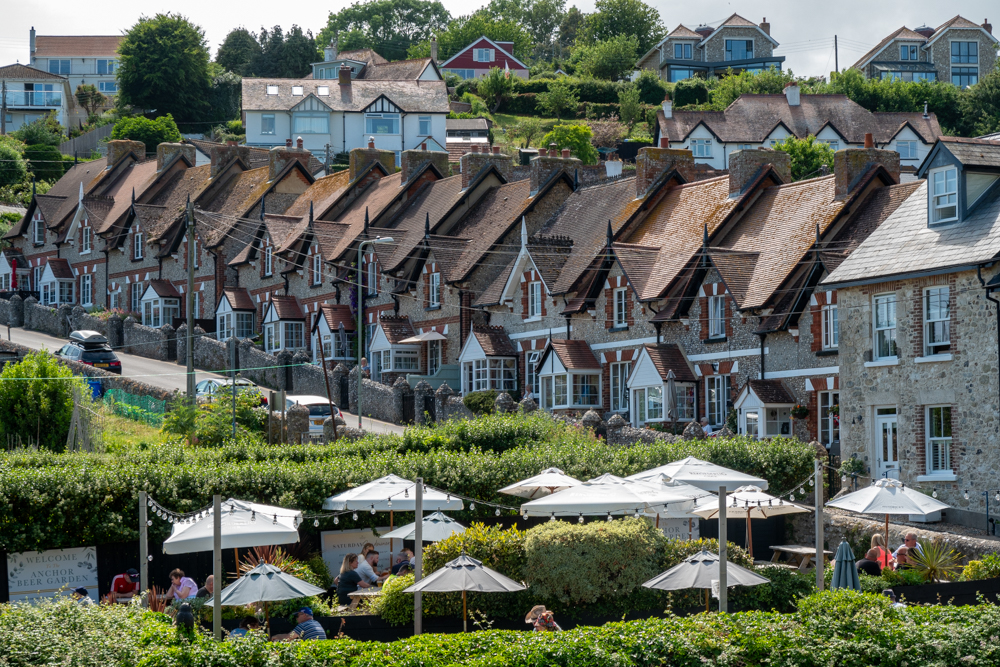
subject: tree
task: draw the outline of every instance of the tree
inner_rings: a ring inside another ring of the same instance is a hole
[[[506,41],[514,43],[514,56],[523,59],[527,58],[531,48],[531,37],[525,28],[518,23],[506,20],[495,20],[481,11],[470,16],[460,17],[451,21],[446,30],[438,35],[439,51],[439,61],[444,61],[462,50],[475,40],[485,36],[494,41]],[[429,56],[429,40],[414,44],[409,50],[408,55],[412,58]]]
[[[575,111],[579,104],[579,99],[568,82],[561,80],[555,80],[548,84],[548,91],[536,94],[536,105],[544,111],[560,119],[563,112],[569,110]]]
[[[25,443],[37,441],[39,447],[55,451],[62,451],[65,447],[73,412],[73,390],[82,390],[85,386],[82,380],[74,378],[71,370],[58,362],[54,356],[44,350],[25,356],[21,362],[4,366],[0,380],[0,441],[8,441],[8,436],[16,438]]]
[[[583,37],[587,43],[606,41],[620,36],[634,36],[638,41],[638,53],[643,54],[653,47],[665,32],[658,11],[640,0],[597,0],[595,4],[597,12],[587,15]]]
[[[637,86],[625,86],[619,93],[619,113],[622,121],[627,127],[629,136],[636,124],[644,120],[644,113],[640,99],[640,92]]]
[[[182,137],[173,118],[169,114],[155,119],[150,119],[140,116],[124,117],[117,121],[112,130],[111,139],[126,139],[143,142],[147,152],[154,152],[159,143],[182,142]]]
[[[610,117],[599,120],[588,121],[587,124],[592,133],[591,143],[596,147],[603,148],[616,148],[620,140],[624,138],[629,134],[630,130],[620,121],[616,115],[611,115]]]
[[[961,108],[964,125],[967,129],[963,136],[975,136],[1000,132],[1000,63],[996,68],[968,90],[961,93]]]
[[[159,114],[169,114],[181,121],[199,120],[207,110],[210,84],[208,72],[209,50],[202,29],[178,14],[157,14],[154,18],[143,17],[129,29],[119,46],[119,63],[117,74],[119,90],[117,101],[119,108],[131,107],[146,110],[154,110]]]
[[[23,159],[25,144],[12,136],[0,136],[0,186],[21,184],[26,181],[28,173],[27,165]]]
[[[65,132],[63,127],[59,123],[54,111],[45,116],[23,125],[17,130],[11,133],[12,136],[27,145],[43,145],[58,146],[63,140]]]
[[[775,145],[773,149],[789,153],[790,159],[792,180],[797,181],[818,176],[822,165],[826,165],[831,172],[834,165],[834,151],[825,142],[817,142],[814,136],[810,135],[802,140],[790,135],[783,141]]]
[[[531,141],[536,137],[543,134],[544,130],[544,125],[542,120],[533,116],[529,116],[521,119],[510,131],[511,134],[521,140],[521,147],[526,148],[530,147]]]
[[[586,15],[575,6],[573,6],[564,14],[559,24],[559,43],[565,48],[572,46],[576,41],[581,32],[585,26]]]
[[[640,100],[643,104],[659,105],[664,99],[665,95],[669,89],[669,84],[665,84],[659,77],[656,71],[643,69],[640,73],[634,83],[639,92]]]
[[[256,35],[245,28],[241,27],[231,30],[219,47],[215,61],[228,71],[232,72],[241,76],[251,76],[251,65],[261,52],[261,48]]]
[[[79,104],[87,112],[88,118],[96,114],[99,109],[107,104],[107,98],[92,84],[80,84],[75,91],[75,96]]]
[[[303,33],[299,26],[294,25],[286,34],[280,26],[275,26],[270,30],[262,27],[258,37],[260,51],[251,62],[250,67],[253,76],[272,78],[302,78],[311,72],[311,64],[323,60],[322,55],[316,47],[311,32]]]
[[[482,11],[488,14],[495,20],[515,22],[524,25],[536,47],[547,45],[551,42],[556,31],[565,14],[565,0],[492,0]]]
[[[796,80],[793,74],[790,70],[786,72],[776,68],[772,67],[757,73],[743,71],[738,74],[734,74],[730,71],[716,82],[710,93],[711,108],[717,110],[723,110],[743,94],[778,94],[782,93],[786,84]]]
[[[349,32],[355,33],[351,41],[357,40],[357,35],[363,36],[364,44],[344,44],[338,37],[338,48],[342,50],[365,47],[374,48],[387,60],[399,60],[405,58],[410,47],[416,43],[429,39],[433,35],[444,30],[451,18],[450,14],[441,2],[429,0],[372,0],[368,2],[357,2],[335,13],[329,12],[327,25],[318,34],[316,40],[321,48],[327,46],[334,36]]]
[[[64,161],[62,155],[57,147],[43,144],[30,145],[25,148],[24,157],[27,161],[29,170],[37,181],[47,181],[53,183],[64,175]]]
[[[555,142],[558,149],[569,148],[574,156],[578,158],[585,164],[597,164],[599,153],[591,143],[592,133],[590,128],[585,125],[579,125],[557,124],[550,132],[543,137],[542,144],[548,146]]]
[[[223,70],[217,63],[213,63],[213,68],[221,71],[213,71],[212,82],[209,101],[211,108],[211,116],[213,120],[220,119],[230,119],[239,117],[241,112],[241,97],[242,77],[233,72]]]
[[[515,80],[510,72],[506,72],[498,67],[492,67],[486,76],[479,80],[477,89],[479,94],[490,108],[491,113],[495,113],[501,104],[510,98],[514,93]]]
[[[623,78],[630,72],[634,70],[637,56],[638,42],[636,37],[629,35],[621,35],[590,45],[577,47],[575,54],[579,53],[579,69],[585,74],[595,78],[604,79],[615,81]]]

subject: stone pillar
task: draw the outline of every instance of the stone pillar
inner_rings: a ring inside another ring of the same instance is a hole
[[[519,409],[522,413],[527,414],[535,411],[539,409],[537,403],[529,396],[525,396],[518,405]]]
[[[332,417],[328,417],[324,420],[323,427],[323,444],[328,445],[334,442],[333,433],[333,425],[334,421]],[[336,421],[338,431],[338,435],[341,439],[345,436],[346,422],[341,418],[337,416]]]
[[[164,359],[169,361],[178,359],[177,352],[177,341],[176,332],[170,324],[165,324],[160,330],[164,337]],[[198,345],[196,340],[193,346],[197,356]],[[195,331],[196,337],[201,329],[196,326]],[[186,364],[186,356],[184,360]]]
[[[606,422],[606,441],[610,444],[619,444],[621,440],[622,429],[627,427],[628,423],[621,414],[616,413]]]
[[[9,299],[10,311],[10,318],[9,325],[13,327],[24,327],[24,309],[25,303],[20,296],[15,294]]]
[[[87,312],[82,306],[78,305],[72,308],[71,321],[71,330],[80,330],[83,319],[86,316]]]
[[[286,412],[287,418],[288,444],[302,444],[304,440],[308,440],[309,429],[310,425],[309,418],[309,410],[306,406],[295,404]]]
[[[404,377],[400,376],[396,380],[392,387],[393,399],[393,421],[400,424],[409,423],[416,420],[416,412],[411,420],[410,415],[405,414],[404,406],[407,398],[413,395],[413,391]]]
[[[68,338],[72,325],[72,319],[73,307],[67,304],[64,304],[59,307],[57,311],[61,334],[61,337]]]
[[[704,431],[698,422],[692,420],[683,431],[682,436],[683,440],[699,440],[707,438]]]
[[[494,407],[497,414],[507,414],[516,411],[517,405],[509,394],[505,391],[499,393],[496,398]]]
[[[354,366],[349,373],[349,403],[349,413],[358,414],[358,385],[360,373],[360,369],[359,366]]]
[[[23,327],[26,329],[32,329],[34,324],[33,319],[34,319],[33,315],[35,310],[38,305],[38,301],[34,297],[30,296],[24,300],[23,307]]]
[[[607,436],[607,428],[601,416],[595,410],[589,410],[582,416],[581,424],[586,428],[593,431],[596,436],[606,438]]]
[[[413,388],[415,411],[415,423],[420,424],[430,424],[432,420],[429,413],[436,410],[434,402],[434,391],[432,385],[426,380],[422,380]]]
[[[293,375],[291,366],[294,362],[294,355],[287,350],[281,350],[275,355],[276,361],[276,366],[278,366],[277,381],[277,387],[279,390],[284,389],[287,394],[293,392]]]
[[[182,323],[174,333],[174,359],[178,364],[186,366],[187,326],[186,323]],[[125,319],[127,323],[131,317]]]
[[[334,402],[339,408],[349,404],[349,396],[341,393],[342,378],[348,375],[348,370],[344,363],[340,362],[333,369],[331,375],[331,390]]]
[[[131,348],[132,342],[132,329],[137,324],[137,320],[133,316],[129,315],[123,322],[122,346],[126,352],[130,353],[134,352]]]
[[[455,393],[447,383],[442,383],[435,393],[435,411],[438,421],[442,421],[446,420],[448,401]]]

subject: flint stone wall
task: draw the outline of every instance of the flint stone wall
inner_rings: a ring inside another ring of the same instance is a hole
[[[148,358],[164,361],[172,360],[171,352],[176,358],[176,348],[171,345],[171,339],[174,333],[172,328],[168,325],[162,328],[157,329],[140,324],[132,317],[127,317],[123,324],[123,340],[122,344],[125,352]]]

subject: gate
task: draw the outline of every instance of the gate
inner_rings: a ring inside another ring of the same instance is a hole
[[[434,423],[437,421],[436,414],[436,400],[433,394],[426,397],[424,401],[423,411],[427,414],[427,418],[424,423]]]
[[[411,392],[403,395],[402,398],[402,410],[401,421],[405,424],[409,424],[414,422],[415,410],[415,395]]]

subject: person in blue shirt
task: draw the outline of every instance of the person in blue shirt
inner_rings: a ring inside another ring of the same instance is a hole
[[[312,612],[311,608],[304,607],[296,612],[295,619],[297,624],[291,633],[272,636],[272,641],[316,640],[326,640],[327,636],[325,631],[320,623],[313,618]]]

